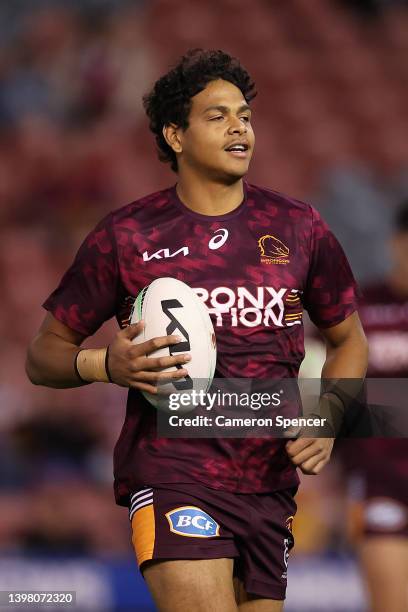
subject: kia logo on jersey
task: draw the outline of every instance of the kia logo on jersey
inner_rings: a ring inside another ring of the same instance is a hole
[[[169,523],[170,531],[179,535],[189,537],[209,538],[219,536],[219,524],[207,513],[198,507],[192,506],[185,506],[176,508],[170,511],[165,515]]]
[[[187,256],[189,253],[189,248],[186,246],[184,246],[173,252],[172,252],[167,248],[162,248],[150,255],[146,250],[143,254],[143,261],[148,262],[154,259],[172,258],[179,254],[183,254],[183,256]]]
[[[217,230],[214,236],[210,240],[208,245],[210,250],[216,250],[222,247],[225,243],[228,238],[229,234],[228,230],[224,228],[221,228]]]

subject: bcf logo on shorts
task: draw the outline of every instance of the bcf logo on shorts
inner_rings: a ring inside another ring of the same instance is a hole
[[[179,535],[190,537],[196,537],[207,538],[219,535],[219,524],[209,515],[198,507],[192,506],[184,506],[172,510],[165,515],[170,525],[170,531]]]

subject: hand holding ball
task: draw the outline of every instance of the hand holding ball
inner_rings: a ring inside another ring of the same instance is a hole
[[[140,334],[132,341],[138,344],[151,342],[155,345],[147,357],[158,361],[161,373],[177,374],[182,367],[180,363],[171,367],[167,365],[169,358],[176,358],[187,354],[191,357],[184,369],[189,373],[181,378],[168,381],[158,379],[161,392],[156,394],[141,390],[150,403],[159,408],[167,406],[167,396],[171,393],[188,393],[194,391],[207,391],[211,385],[215,371],[216,355],[215,335],[211,319],[205,306],[193,290],[183,282],[173,278],[166,277],[157,279],[141,291],[137,297],[131,319],[131,324],[141,320],[145,323]],[[177,335],[181,340],[177,343],[163,345],[164,337]]]

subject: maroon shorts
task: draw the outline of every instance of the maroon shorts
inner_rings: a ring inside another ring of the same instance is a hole
[[[294,498],[298,487],[265,494],[239,494],[216,490],[197,484],[148,486],[132,494],[129,512],[132,528],[132,539],[139,566],[148,560],[234,558],[234,574],[241,579],[247,592],[263,597],[280,600],[284,599],[286,590],[288,554],[294,544],[291,526],[297,508]]]
[[[354,513],[357,522],[356,535],[374,536],[381,535],[389,535],[408,538],[408,495],[407,482],[396,479],[391,471],[387,477],[379,477],[375,470],[353,476],[350,483],[351,497],[356,506]]]
[[[365,536],[389,535],[408,538],[408,438],[384,438],[354,439],[350,438],[339,441],[338,451],[346,473],[350,476],[349,481],[349,490],[351,503],[350,523],[351,533],[357,538]]]

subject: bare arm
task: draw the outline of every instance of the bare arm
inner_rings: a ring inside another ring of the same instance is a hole
[[[364,378],[366,373],[368,360],[368,344],[358,315],[356,312],[341,323],[330,328],[320,330],[326,342],[326,359],[322,371],[322,379],[344,379],[349,378],[360,379]]]
[[[83,385],[76,373],[74,367],[74,360],[86,336],[77,332],[60,322],[48,312],[38,332],[28,348],[26,364],[26,373],[33,384],[59,388],[69,388]]]
[[[326,359],[322,371],[322,379],[356,379],[356,387],[360,387],[360,381],[365,377],[368,360],[368,344],[357,313],[356,312],[341,323],[330,328],[320,330],[326,340]],[[293,463],[297,466],[306,474],[318,474],[329,461],[333,445],[333,438],[300,438],[295,441],[289,441],[285,447]]]
[[[133,340],[140,334],[143,328],[143,321],[118,331],[109,346],[109,370],[112,382],[121,386],[137,388],[152,393],[157,393],[157,384],[185,377],[188,372],[183,368],[168,372],[162,372],[161,369],[186,364],[191,356],[184,354],[166,357],[146,357],[151,353],[158,349],[179,343],[181,339],[176,336],[165,336],[134,344]],[[76,374],[74,364],[76,356],[85,337],[60,322],[48,312],[37,335],[30,344],[27,355],[26,372],[32,383],[56,388],[78,387],[85,384]]]

